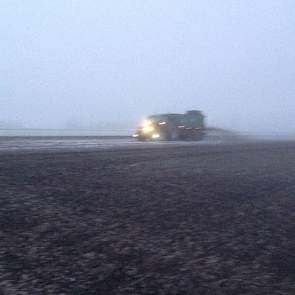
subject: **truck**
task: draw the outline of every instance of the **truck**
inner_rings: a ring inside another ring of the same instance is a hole
[[[190,110],[183,114],[173,113],[161,114],[148,116],[137,129],[133,137],[139,140],[144,141],[162,141],[185,140],[201,140],[204,138],[206,129],[205,128],[205,116],[201,111],[197,110]]]

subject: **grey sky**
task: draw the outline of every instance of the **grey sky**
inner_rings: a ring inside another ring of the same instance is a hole
[[[0,4],[0,120],[20,122],[29,127],[58,127],[75,121],[87,124],[104,121],[113,122],[136,121],[146,114],[157,112],[180,112],[190,109],[203,109],[211,125],[234,128],[244,130],[291,131],[295,129],[295,2],[291,0],[230,1],[160,0],[141,1],[109,0],[41,0],[3,0]]]

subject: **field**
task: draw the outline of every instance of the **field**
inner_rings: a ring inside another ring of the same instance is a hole
[[[31,150],[20,151],[3,149],[0,156],[0,294],[127,294],[224,294],[228,295],[295,294],[295,142],[264,142],[232,144],[134,145],[97,149],[93,145],[91,149]]]

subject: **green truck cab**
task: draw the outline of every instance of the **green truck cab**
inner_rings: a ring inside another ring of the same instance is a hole
[[[202,140],[205,135],[205,117],[201,111],[196,110],[192,110],[182,114],[161,114],[148,116],[146,120],[139,126],[136,133],[132,136],[140,140],[145,140],[143,141],[152,140],[158,141],[161,140]]]

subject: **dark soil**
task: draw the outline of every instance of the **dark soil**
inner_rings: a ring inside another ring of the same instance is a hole
[[[229,295],[254,294],[295,294],[295,143],[262,143],[238,145],[195,146],[105,150],[86,152],[59,152],[0,154],[0,294],[184,294],[224,294]]]

